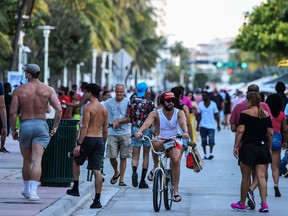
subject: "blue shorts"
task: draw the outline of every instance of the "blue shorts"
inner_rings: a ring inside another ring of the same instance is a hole
[[[280,133],[274,132],[273,134],[272,149],[273,150],[281,150],[282,146],[282,135]]]
[[[150,142],[147,140],[143,140],[135,139],[133,136],[131,139],[131,146],[135,148],[139,148],[143,145],[145,147],[150,147]],[[149,128],[143,132],[143,135],[145,135],[149,137],[151,139],[152,139],[153,133],[153,132],[152,128]],[[132,134],[134,134],[139,131],[140,127],[136,126],[132,126]]]
[[[202,146],[207,146],[205,145],[214,146],[215,144],[215,129],[210,129],[202,127],[200,127],[200,133],[202,144]],[[208,136],[208,140],[207,138]]]
[[[32,142],[38,144],[42,145],[45,149],[47,147],[50,141],[49,128],[47,123],[46,120],[42,119],[29,119],[21,121],[20,125],[19,138],[20,146],[24,148],[30,148],[32,143]]]

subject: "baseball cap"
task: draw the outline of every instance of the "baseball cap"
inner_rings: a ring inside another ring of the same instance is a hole
[[[176,99],[176,97],[175,97],[173,92],[169,91],[165,92],[162,94],[163,99],[165,100],[173,98]]]
[[[27,71],[32,74],[37,74],[35,73],[40,72],[40,68],[37,64],[31,63],[21,68],[25,71]]]
[[[136,87],[137,91],[137,97],[144,97],[145,94],[148,88],[147,84],[145,82],[142,82],[138,83]]]

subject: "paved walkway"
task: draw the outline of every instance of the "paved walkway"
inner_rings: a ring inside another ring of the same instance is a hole
[[[81,169],[80,183],[80,197],[67,196],[65,191],[69,188],[53,187],[39,187],[38,192],[41,201],[33,202],[26,199],[21,195],[21,190],[23,186],[21,173],[22,159],[19,150],[18,142],[14,141],[8,136],[6,147],[11,153],[0,153],[0,216],[24,216],[29,215],[48,216],[52,215],[57,216],[72,215],[129,215],[129,213],[144,215],[155,215],[151,202],[151,183],[149,183],[150,189],[146,190],[139,190],[131,186],[131,173],[130,160],[127,161],[127,170],[124,180],[128,186],[126,187],[120,187],[117,185],[111,185],[109,181],[113,173],[108,159],[105,160],[105,171],[106,175],[101,198],[103,208],[98,210],[93,209],[89,209],[94,193],[94,187],[93,182],[87,182],[86,177],[87,173],[85,164]],[[240,172],[236,160],[232,156],[233,134],[228,130],[224,130],[216,134],[215,158],[211,161],[207,161],[204,170],[197,174],[192,171],[185,168],[185,159],[182,160],[181,186],[180,190],[183,200],[178,204],[174,204],[173,211],[162,211],[157,215],[162,214],[194,215],[258,215],[258,211],[249,211],[245,213],[233,212],[229,206],[231,202],[239,200]],[[274,193],[270,167],[269,166],[268,200],[270,211],[267,215],[280,216],[287,215],[288,210],[287,205],[288,189],[287,178],[280,177],[280,190],[282,194],[282,198],[275,198]],[[259,205],[259,194],[257,189],[256,194],[257,208]],[[187,210],[179,212],[178,210],[183,208]],[[198,148],[201,154],[202,148]],[[113,206],[117,207],[113,210]],[[119,204],[121,211],[119,211]]]
[[[40,198],[40,201],[33,202],[26,199],[22,196],[21,191],[23,184],[21,172],[22,164],[22,157],[19,150],[19,146],[18,142],[13,140],[11,136],[7,138],[5,146],[11,153],[0,153],[0,215],[7,216],[29,216],[36,215],[50,206],[49,214],[47,212],[43,215],[66,215],[83,197],[79,198],[78,200],[69,196],[66,196],[67,187],[44,187],[42,186],[38,187],[38,194]],[[83,166],[83,169],[80,181],[82,194],[84,194],[83,191],[89,191],[93,190],[93,184],[86,181],[86,171]],[[61,201],[63,205],[59,206],[53,206],[57,201]]]

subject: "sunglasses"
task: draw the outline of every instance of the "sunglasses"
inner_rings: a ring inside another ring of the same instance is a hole
[[[165,102],[170,103],[172,102],[173,103],[177,102],[176,101],[176,99],[174,98],[170,98],[172,99],[166,99]]]

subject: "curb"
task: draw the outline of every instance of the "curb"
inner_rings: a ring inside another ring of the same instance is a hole
[[[76,209],[83,205],[92,195],[92,192],[94,195],[94,181],[90,182],[83,181],[79,188],[80,196],[81,197],[75,197],[68,195],[64,196],[54,203],[36,215],[39,216],[48,216],[71,215],[74,211],[75,213]]]

